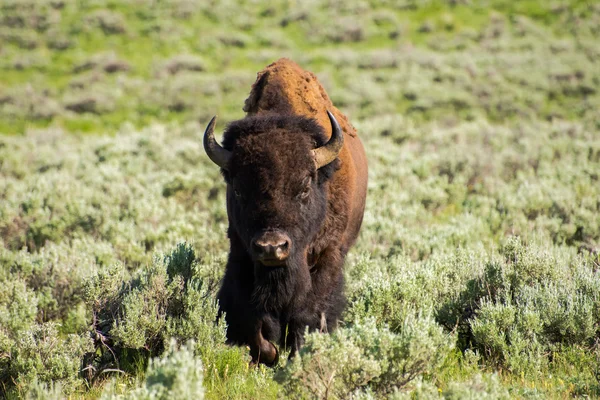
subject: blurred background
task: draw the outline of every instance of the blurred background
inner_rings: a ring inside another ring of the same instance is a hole
[[[0,1],[0,133],[21,134],[30,128],[55,127],[74,133],[114,133],[126,122],[138,127],[154,123],[204,121],[218,113],[221,123],[244,116],[241,107],[258,70],[281,57],[289,57],[318,76],[336,105],[354,120],[389,114],[401,114],[416,121],[435,120],[450,124],[482,117],[496,122],[511,119],[579,119],[599,124],[600,95],[597,90],[600,77],[598,40],[600,27],[600,4],[594,1],[480,0],[370,0],[246,1],[172,0],[4,0]]]

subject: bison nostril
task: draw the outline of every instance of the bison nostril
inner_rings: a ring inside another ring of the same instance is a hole
[[[268,231],[261,234],[252,241],[252,250],[256,258],[264,264],[271,265],[276,265],[280,264],[288,258],[290,250],[291,243],[287,235],[279,232]]]
[[[255,241],[254,243],[253,241],[253,249],[254,251],[257,255],[261,256],[268,253],[271,247],[269,244],[264,243]]]
[[[286,256],[286,249],[281,246],[280,246],[275,249],[275,256],[280,259]]]
[[[278,258],[283,259],[284,259],[288,256],[289,252],[289,240],[288,242],[287,240],[280,244],[276,250],[276,254]]]

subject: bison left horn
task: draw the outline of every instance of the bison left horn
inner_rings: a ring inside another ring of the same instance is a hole
[[[317,170],[318,169],[330,163],[336,159],[343,146],[344,141],[343,132],[333,114],[329,111],[326,111],[331,122],[332,132],[330,140],[324,145],[313,150],[313,154]]]
[[[214,128],[216,121],[216,115],[210,121],[205,131],[203,140],[204,148],[207,154],[212,161],[220,167],[227,170],[228,163],[231,156],[231,152],[225,149],[215,140],[214,135]]]

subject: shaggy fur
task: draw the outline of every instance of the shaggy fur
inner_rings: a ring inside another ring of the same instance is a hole
[[[250,345],[253,361],[271,365],[277,362],[278,352],[272,342],[290,346],[292,356],[302,343],[302,335],[306,327],[328,331],[334,329],[344,307],[342,268],[346,253],[357,237],[363,215],[367,172],[364,151],[354,129],[343,115],[334,107],[314,75],[304,71],[291,61],[282,59],[266,68],[259,76],[245,105],[248,116],[229,125],[225,132],[223,146],[232,152],[230,163],[223,172],[227,185],[227,207],[229,222],[230,253],[218,299],[228,324],[228,340],[233,343]],[[252,249],[252,239],[259,233],[273,230],[283,231],[290,237],[290,254],[284,266],[268,267],[257,261]],[[315,169],[312,150],[326,143],[332,132],[326,113],[327,109],[333,112],[344,131],[345,143],[337,160],[319,169]]]

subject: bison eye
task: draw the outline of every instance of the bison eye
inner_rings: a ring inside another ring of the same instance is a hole
[[[298,198],[304,200],[309,196],[310,192],[310,187],[306,187],[298,194]]]
[[[303,183],[303,188],[297,196],[299,199],[304,200],[309,196],[311,189],[311,181],[312,181],[311,177],[307,177],[303,180],[302,185]]]
[[[235,189],[234,190],[234,194],[237,198],[241,198],[241,194],[239,190]]]

